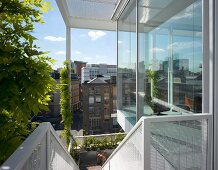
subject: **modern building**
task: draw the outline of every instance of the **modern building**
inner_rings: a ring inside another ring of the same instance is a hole
[[[81,83],[83,83],[87,81],[89,81],[96,77],[98,76],[96,75],[102,75],[106,77],[110,78],[110,76],[116,76],[116,65],[99,64],[87,64],[86,67],[83,67],[82,70]]]
[[[117,132],[121,129],[116,120],[116,78],[115,76],[110,79],[106,79],[102,76],[99,76],[95,78],[86,83],[82,83],[82,99],[83,121],[83,128],[86,132],[88,134],[95,134],[108,133]]]

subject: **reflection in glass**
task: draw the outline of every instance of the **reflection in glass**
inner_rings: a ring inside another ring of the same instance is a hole
[[[118,21],[118,109],[125,113],[130,122],[136,122],[136,90],[137,92],[137,113],[139,117],[145,115],[164,115],[188,113],[195,113],[202,112],[202,0],[189,1],[185,0],[137,0],[137,7],[134,1],[130,1],[122,13]],[[137,87],[136,84],[136,74],[137,76]]]
[[[168,0],[164,1],[160,0],[149,1],[145,0],[138,0],[138,42],[139,90],[139,101],[140,111],[142,115],[151,115],[155,114],[159,115],[172,114],[179,114],[182,112],[202,112],[202,30],[202,4],[201,0],[191,1],[179,0]]]
[[[132,122],[134,123],[136,122],[135,118],[136,108],[136,4],[131,1],[129,3],[125,9],[118,22],[118,82],[117,80],[118,86],[118,109],[123,111],[128,117],[132,117]]]

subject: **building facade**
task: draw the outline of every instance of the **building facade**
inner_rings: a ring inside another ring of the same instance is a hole
[[[86,67],[84,67],[82,68],[81,83],[83,83],[87,81],[89,81],[96,77],[98,76],[96,75],[104,75],[106,77],[110,78],[110,76],[116,76],[116,65],[99,64],[87,64]]]
[[[71,98],[71,104],[72,102],[71,108],[73,112],[75,112],[79,110],[81,106],[81,91],[80,80],[76,73],[72,74],[71,75],[71,95],[72,93]]]
[[[80,80],[77,75],[78,74],[72,73],[71,76],[71,108],[72,112],[74,112],[78,111],[81,107],[81,91]],[[49,108],[49,114],[50,114],[57,117],[58,116],[60,115],[60,91],[58,88],[57,91],[51,94],[51,101],[50,101],[48,106]],[[58,85],[60,84],[60,74],[58,70],[54,70],[52,74],[51,75],[55,80]]]
[[[75,72],[80,79],[81,77],[81,71],[83,67],[86,67],[87,62],[79,61],[75,61],[73,62],[72,62],[71,66],[74,70],[74,74]]]
[[[96,134],[107,133],[116,132],[120,130],[118,124],[116,120],[116,79],[115,77],[106,80],[102,78],[104,77],[97,77],[86,83],[82,84],[82,99],[83,121],[83,129],[89,134]]]

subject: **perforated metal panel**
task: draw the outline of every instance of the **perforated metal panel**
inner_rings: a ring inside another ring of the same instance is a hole
[[[142,126],[141,126],[130,136],[129,140],[124,143],[118,152],[114,155],[113,159],[110,160],[110,169],[123,170],[132,170],[137,169],[139,170],[142,165],[143,161],[142,158],[143,150],[142,145],[143,141],[142,137]]]
[[[43,161],[43,156],[45,159],[46,151],[46,137],[43,137],[41,141],[35,148],[32,152],[30,156],[26,161],[23,167],[21,168],[24,170],[31,170],[29,169],[34,170],[44,169],[46,168],[46,164],[44,160]]]
[[[164,169],[164,170],[172,169],[187,170],[185,169],[202,170],[206,170],[206,166],[207,162],[206,163],[207,151],[207,120],[189,120],[187,121],[160,122],[155,123],[151,123],[151,169]],[[165,167],[166,164],[168,164],[168,168]]]
[[[210,136],[211,130],[211,119],[212,115],[208,114],[196,114],[192,115],[163,116],[159,117],[157,116],[151,117],[143,117],[140,119],[115,151],[109,158],[103,167],[103,170],[139,170],[137,169],[149,170],[211,170],[210,164],[211,142]]]
[[[1,167],[0,165],[0,169],[21,170],[75,170],[79,170],[79,168],[68,152],[67,152],[56,133],[50,124],[51,123],[41,123],[36,129],[23,143],[10,157]]]
[[[69,156],[64,153],[66,152],[64,148],[60,146],[60,144],[56,139],[53,134],[51,134],[50,139],[51,145],[50,143],[51,148],[50,163],[50,170],[58,170],[62,169],[67,170],[71,170],[75,168],[76,169],[77,167],[72,164],[72,161]]]

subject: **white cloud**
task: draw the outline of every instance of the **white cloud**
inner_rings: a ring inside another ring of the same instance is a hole
[[[165,52],[165,50],[161,48],[152,48],[151,51],[152,52],[160,53],[161,52]]]
[[[100,56],[98,55],[94,56],[97,58],[100,58]]]
[[[194,48],[202,47],[202,43],[198,41],[193,41],[195,42],[176,42],[171,44],[166,48],[170,49],[173,48],[175,50],[182,50],[191,48],[195,47]]]
[[[188,12],[181,14],[173,17],[172,20],[177,20],[185,18],[192,18],[193,17],[192,13]]]
[[[63,37],[47,36],[43,38],[46,40],[53,41],[61,42],[59,41],[65,41],[67,39]]]
[[[92,58],[90,57],[86,57],[83,59],[89,60]]]
[[[58,51],[54,54],[63,55],[67,54],[66,53],[65,51]]]
[[[118,44],[122,44],[124,42],[122,41],[118,41]]]
[[[88,35],[91,39],[92,40],[94,41],[100,38],[101,37],[105,36],[107,34],[105,32],[101,31],[90,31],[89,30]]]
[[[80,51],[76,51],[74,52],[76,55],[80,55],[82,53]]]

